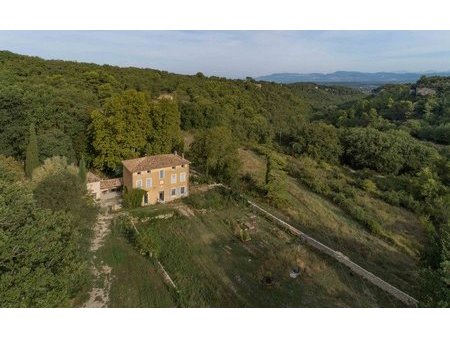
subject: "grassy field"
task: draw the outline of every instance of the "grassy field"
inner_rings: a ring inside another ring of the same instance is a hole
[[[110,302],[109,307],[174,307],[177,305],[171,291],[164,283],[152,262],[141,255],[135,249],[122,235],[115,227],[108,236],[103,247],[101,247],[97,253],[97,260],[99,264],[102,261],[111,267],[113,272],[113,276],[110,294]]]
[[[358,189],[354,202],[361,206],[368,215],[379,222],[389,236],[389,240],[375,236],[334,203],[310,190],[295,178],[288,177],[288,197],[286,205],[280,208],[271,208],[263,198],[258,201],[274,213],[289,221],[303,231],[333,248],[342,252],[357,263],[401,289],[414,295],[417,291],[415,286],[418,272],[418,253],[424,238],[422,226],[416,216],[407,210],[390,205]],[[249,150],[241,150],[240,154],[244,165],[242,174],[251,173],[257,183],[265,172],[264,158]],[[296,160],[290,158],[291,162]]]
[[[140,248],[134,249],[114,231],[104,251],[104,259],[113,266],[112,306],[173,306],[177,304],[184,307],[383,307],[402,306],[395,299],[352,273],[343,266],[330,258],[300,244],[297,239],[281,230],[262,217],[256,216],[256,229],[249,231],[251,241],[242,242],[238,229],[254,212],[216,190],[194,195],[180,202],[154,207],[141,208],[130,212],[142,221],[138,223]],[[136,252],[143,247],[155,253],[179,289],[178,295],[168,289],[154,270],[151,258],[144,258]],[[294,280],[288,274],[293,267],[300,267],[301,275]],[[156,219],[155,214],[174,214],[166,219]]]

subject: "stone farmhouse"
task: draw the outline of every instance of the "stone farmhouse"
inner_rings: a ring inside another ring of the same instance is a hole
[[[123,177],[119,178],[103,180],[89,171],[87,177],[87,189],[93,195],[96,200],[105,199],[117,194],[123,190],[130,190],[138,188],[145,190],[142,205],[147,205],[171,201],[179,198],[188,196],[189,192],[189,161],[175,152],[174,154],[164,154],[149,156],[122,161],[123,167]]]
[[[122,161],[123,167],[123,185],[127,190],[138,188],[145,190],[146,192],[143,199],[143,205],[154,204],[158,202],[164,202],[171,201],[178,198],[188,196],[189,192],[189,166],[190,162],[176,153],[172,154],[164,154],[144,157]]]

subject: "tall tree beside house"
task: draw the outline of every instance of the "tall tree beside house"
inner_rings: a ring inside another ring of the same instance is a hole
[[[30,179],[35,168],[39,167],[39,157],[37,141],[36,133],[34,124],[30,124],[29,135],[29,141],[26,150],[25,168],[26,176]]]
[[[237,145],[229,128],[225,127],[214,127],[199,133],[195,139],[191,146],[191,156],[196,166],[208,176],[213,177],[225,183],[232,184],[237,182],[239,169],[241,165],[237,152]]]
[[[106,100],[101,109],[94,110],[91,115],[92,121],[90,127],[90,132],[92,139],[92,144],[95,153],[94,166],[99,169],[114,172],[119,168],[122,160],[141,156],[145,153],[148,137],[153,131],[152,124],[149,117],[149,99],[146,94],[135,90],[127,90],[121,94],[117,94]]]
[[[180,114],[176,100],[163,99],[151,104],[149,115],[152,126],[152,131],[149,136],[146,151],[147,154],[152,154],[169,153],[175,150],[182,150],[183,141],[182,139],[180,125],[181,123]]]

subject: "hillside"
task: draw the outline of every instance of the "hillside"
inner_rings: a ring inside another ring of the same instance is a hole
[[[86,272],[90,263],[97,260],[81,250],[91,239],[96,207],[84,190],[87,169],[103,177],[121,177],[121,160],[162,153],[184,152],[196,173],[191,184],[220,182],[232,187],[232,195],[210,192],[189,197],[182,205],[167,206],[174,214],[170,221],[148,221],[158,207],[125,211],[139,220],[143,236],[138,238],[115,221],[112,233],[100,254],[120,280],[111,286],[111,306],[400,306],[379,290],[366,283],[318,253],[299,247],[293,238],[273,228],[273,224],[258,216],[259,227],[250,244],[234,233],[235,223],[249,216],[250,210],[236,199],[237,192],[250,197],[273,212],[419,300],[419,306],[449,306],[450,162],[449,134],[450,118],[450,77],[424,77],[414,84],[383,85],[368,95],[351,88],[310,84],[278,84],[252,80],[232,80],[199,74],[188,76],[155,70],[40,59],[0,51],[0,203],[1,237],[10,239],[11,246],[1,251],[0,290],[9,291],[1,306],[65,306],[79,304],[90,282]],[[160,280],[150,255],[153,250],[184,292],[175,297]],[[311,272],[299,287],[284,273],[293,260],[306,264]],[[37,223],[54,246],[41,256],[25,248],[42,246],[42,236],[35,237],[28,227]],[[270,292],[261,285],[261,278],[280,276]],[[42,282],[42,291],[34,300],[32,290],[33,279]],[[41,280],[41,265],[51,262],[55,268]],[[45,294],[54,284],[58,286],[50,300]],[[78,274],[68,282],[65,274],[75,270]],[[57,255],[59,245],[66,246],[66,255]],[[64,236],[58,231],[60,223],[71,236]],[[132,189],[123,195],[127,198],[140,191]],[[128,288],[130,274],[134,275],[133,289]],[[22,255],[13,256],[14,247],[20,248]],[[252,299],[252,291],[260,296]]]
[[[116,274],[111,287],[111,307],[159,306],[206,307],[389,307],[402,306],[398,301],[361,278],[353,275],[338,263],[324,255],[298,243],[296,238],[284,232],[272,223],[232,198],[224,190],[212,190],[195,193],[183,201],[161,206],[152,206],[131,211],[139,233],[131,231],[128,242],[125,229],[130,226],[126,217],[116,224],[107,242],[107,247],[99,254],[101,259],[112,265]],[[242,222],[248,221],[252,216],[257,227],[249,232],[249,240],[242,241],[237,230]],[[155,271],[156,259],[162,264],[176,285],[176,291],[169,285],[162,285],[162,276]],[[289,271],[296,266],[300,267],[301,275],[294,279],[289,276]],[[138,251],[146,257],[135,255]]]
[[[382,130],[398,129],[403,130],[417,138],[445,145],[450,145],[450,77],[424,77],[412,85],[388,85],[379,87],[370,95],[351,106],[336,110],[324,118],[337,126],[356,127],[372,127]]]
[[[231,80],[215,77],[205,77],[200,73],[194,76],[179,75],[150,69],[124,68],[83,63],[44,60],[39,58],[19,55],[4,51],[0,55],[0,148],[2,154],[23,159],[29,123],[34,123],[37,128],[37,134],[41,144],[41,160],[56,155],[63,155],[72,160],[79,159],[83,154],[92,162],[92,134],[87,130],[91,119],[91,112],[101,107],[108,98],[131,89],[143,92],[152,100],[162,98],[173,99],[181,115],[181,129],[186,130],[209,128],[220,125],[227,125],[232,129],[237,139],[249,141],[268,141],[273,133],[288,129],[294,123],[308,118],[312,111],[312,107],[327,101],[334,104],[342,102],[338,94],[328,93],[327,88],[318,90],[318,94],[310,93],[309,89],[292,88],[281,85],[240,80]],[[345,99],[361,97],[358,92],[347,92]]]

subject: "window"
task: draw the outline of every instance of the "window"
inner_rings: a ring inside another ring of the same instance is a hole
[[[171,168],[174,170],[177,168],[174,166]]]
[[[141,175],[141,172],[137,172],[137,175]]]
[[[151,170],[147,170],[147,173],[151,173]]]
[[[176,189],[171,189],[171,196],[176,196]]]
[[[186,166],[184,164],[180,166],[183,168]]]
[[[142,180],[140,179],[136,181],[136,188],[142,188]]]
[[[185,193],[185,187],[181,187],[180,190],[181,195],[184,195]]]
[[[159,174],[159,178],[162,179],[163,179],[165,175],[164,174],[164,170],[160,170]]]
[[[180,182],[185,182],[186,178],[186,173],[182,172],[181,174],[180,172]]]
[[[152,187],[152,178],[147,178],[146,181],[146,187],[148,188]]]
[[[176,174],[172,174],[171,177],[171,183],[176,183],[177,175]]]

